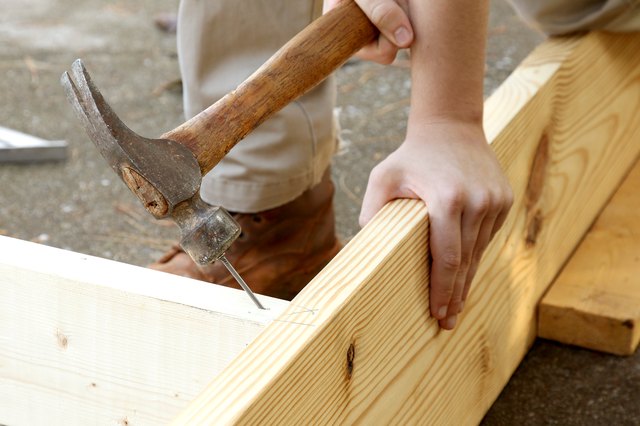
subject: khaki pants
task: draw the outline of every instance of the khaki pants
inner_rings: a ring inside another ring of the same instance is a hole
[[[287,203],[318,182],[329,165],[337,143],[337,128],[333,113],[336,93],[334,80],[330,78],[305,96],[294,102],[263,124],[235,147],[203,180],[201,194],[204,200],[212,204],[221,205],[232,211],[250,213],[272,208]],[[198,113],[236,87],[294,35],[321,13],[322,0],[181,0],[178,27],[179,61],[183,80],[185,113],[188,118]],[[640,0],[510,0],[524,20],[548,34],[563,34],[581,30],[604,29],[623,31],[640,30]]]
[[[204,200],[237,212],[255,212],[279,206],[293,199],[320,181],[330,162],[336,148],[337,134],[333,113],[336,93],[334,78],[330,78],[306,95],[289,105],[263,124],[232,149],[226,157],[203,179],[201,195]],[[321,13],[323,0],[183,0],[180,5],[178,20],[178,42],[179,58],[184,90],[184,105],[187,118],[192,117],[235,88],[261,65],[277,50]]]
[[[509,0],[525,22],[549,35],[557,35],[566,34],[578,31],[593,30],[599,29],[620,32],[631,32],[640,30],[640,0]]]

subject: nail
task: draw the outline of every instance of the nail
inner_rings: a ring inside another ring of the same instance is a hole
[[[409,31],[404,27],[400,27],[395,31],[394,35],[396,43],[399,47],[406,47],[406,45],[410,43],[411,37]]]
[[[464,308],[465,304],[465,302],[463,301],[461,301],[459,307],[459,312],[462,312]]]
[[[446,319],[445,324],[447,329],[452,329],[455,327],[457,320],[457,316],[455,315]]]
[[[447,313],[447,306],[443,306],[439,308],[437,312],[437,318],[440,319],[444,319]]]

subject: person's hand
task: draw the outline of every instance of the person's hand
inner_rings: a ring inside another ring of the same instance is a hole
[[[365,60],[369,60],[383,64],[390,64],[395,58],[399,49],[409,47],[413,41],[414,35],[408,13],[408,0],[355,0],[359,6],[371,21],[380,31],[378,39],[361,49],[355,56]],[[343,0],[324,0],[324,12],[332,9]]]
[[[360,219],[360,223],[363,227],[388,201],[399,198],[412,198],[424,200],[428,208],[430,224],[430,246],[432,257],[430,300],[431,313],[444,329],[453,329],[466,299],[481,256],[493,236],[503,223],[513,200],[512,192],[490,147],[487,143],[481,125],[465,123],[443,121],[410,128],[403,144],[372,170],[364,198]]]

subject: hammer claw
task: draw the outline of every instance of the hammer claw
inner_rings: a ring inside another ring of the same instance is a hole
[[[71,72],[76,83],[79,89],[77,93],[80,97],[81,101],[85,108],[84,110],[92,124],[105,130],[118,140],[123,139],[118,137],[118,133],[122,133],[124,129],[128,129],[117,116],[113,111],[93,82],[82,61],[78,59],[74,61],[71,68]],[[123,134],[119,136],[131,136]]]
[[[92,140],[96,132],[93,124],[89,119],[89,115],[83,98],[76,85],[71,78],[68,72],[65,71],[62,76],[61,81],[68,99],[74,110],[77,116],[81,121],[87,132],[91,134]]]
[[[81,74],[79,75],[75,66],[78,61],[76,61],[70,75],[67,71],[62,75],[61,82],[65,90],[68,100],[71,104],[77,116],[91,139],[99,149],[102,154],[112,166],[116,163],[115,161],[113,150],[114,145],[105,141],[113,141],[114,137],[107,123],[103,120],[92,96],[89,87]]]
[[[66,90],[67,96],[91,138],[101,152],[112,166],[116,164],[119,156],[117,147],[125,141],[135,139],[135,135],[116,115],[93,83],[89,74],[81,61],[76,59],[71,68],[71,75],[65,71],[62,78],[62,83]]]

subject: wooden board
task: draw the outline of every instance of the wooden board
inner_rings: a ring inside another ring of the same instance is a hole
[[[640,204],[640,162],[638,162],[609,203],[541,302],[539,309],[539,336],[592,349],[620,355],[632,355],[640,343],[640,215],[638,211]]]
[[[111,261],[0,236],[0,425],[152,425],[165,424],[183,408],[206,384],[209,379],[223,369],[287,303],[266,297],[260,299],[272,309],[267,312],[258,312],[246,295],[239,291]]]
[[[553,40],[538,48],[486,103],[486,128],[488,136],[514,188],[515,204],[502,232],[497,235],[485,256],[459,325],[454,332],[441,332],[428,312],[427,212],[419,202],[402,200],[388,206],[300,293],[278,320],[269,325],[178,417],[173,424],[477,424],[510,377],[536,336],[536,305],[560,269],[640,152],[640,35],[591,34],[581,38]]]

